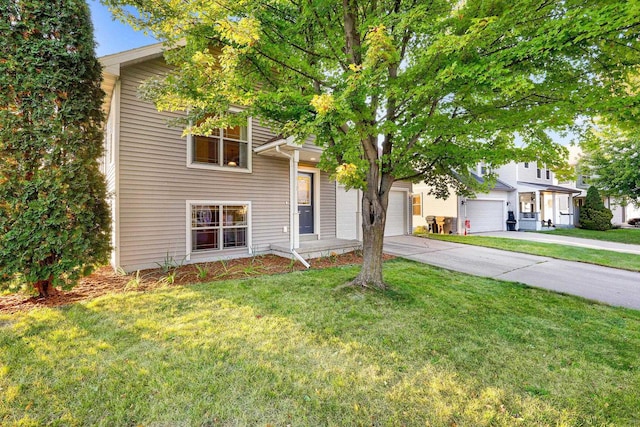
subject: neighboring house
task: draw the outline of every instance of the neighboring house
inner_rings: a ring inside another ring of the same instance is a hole
[[[455,226],[452,231],[462,235],[466,231],[472,233],[507,230],[507,220],[511,211],[517,221],[515,228],[519,230],[540,230],[547,226],[549,219],[554,226],[573,227],[573,196],[581,191],[565,186],[557,185],[552,171],[534,162],[517,163],[513,162],[494,170],[498,177],[496,184],[488,193],[477,194],[475,198],[465,198],[453,195],[444,202],[428,195],[428,184],[422,183],[414,186],[414,203],[417,195],[422,201],[422,214],[414,208],[413,226],[424,225],[426,216],[439,216],[452,217],[452,222]],[[483,182],[482,176],[487,173],[486,166],[479,164],[471,175],[480,182]]]
[[[477,194],[476,198],[467,198],[455,195],[450,188],[450,197],[446,199],[439,199],[429,193],[430,187],[423,182],[414,185],[413,202],[413,227],[421,225],[427,227],[432,231],[446,234],[450,232],[456,234],[473,233],[504,230],[509,211],[516,201],[515,188],[498,179],[493,188],[487,193]],[[480,183],[485,182],[481,175],[471,171],[471,176]]]
[[[269,253],[306,258],[351,250],[361,245],[360,194],[356,191],[346,191],[316,166],[322,149],[309,143],[300,146],[276,136],[256,118],[248,119],[246,126],[224,129],[209,137],[191,135],[182,137],[183,129],[167,126],[167,120],[179,117],[180,113],[160,112],[137,96],[138,87],[146,79],[166,73],[168,69],[162,57],[162,44],[156,44],[100,58],[104,68],[105,112],[107,117],[103,169],[107,182],[112,212],[112,265],[128,271],[156,267],[164,263],[192,263]],[[386,235],[406,234],[411,230],[410,203],[411,183],[397,183],[391,193]]]
[[[590,181],[591,175],[580,168],[580,160],[582,156],[582,150],[578,147],[573,146],[569,148],[569,164],[575,168],[577,177],[575,183],[567,183],[574,186],[581,191],[581,192],[574,197],[574,209],[575,213],[574,220],[574,225],[579,225],[579,212],[585,201],[587,191],[590,186]],[[636,218],[640,218],[640,208],[630,204],[625,205],[615,198],[609,197],[603,197],[603,201],[606,207],[610,209],[613,215],[612,219],[612,223],[616,225],[626,224],[629,219]]]

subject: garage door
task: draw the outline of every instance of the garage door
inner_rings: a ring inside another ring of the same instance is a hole
[[[402,235],[406,234],[406,225],[407,193],[403,191],[391,191],[389,194],[389,201],[387,211],[387,216],[384,236],[390,236]]]
[[[466,205],[466,214],[467,218],[470,222],[471,227],[470,232],[473,233],[495,231],[503,231],[505,228],[505,220],[503,211],[504,201],[500,200],[467,200]]]
[[[359,211],[359,194],[358,190],[352,189],[348,192],[342,185],[338,184],[336,188],[336,237],[342,239],[348,239],[353,240],[358,239],[358,228],[360,212]]]

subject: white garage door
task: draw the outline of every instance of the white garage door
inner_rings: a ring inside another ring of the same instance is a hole
[[[359,195],[358,190],[352,189],[348,192],[342,185],[338,184],[336,188],[336,237],[342,239],[358,239],[358,224],[360,224],[359,217],[360,213],[359,210]]]
[[[466,215],[471,227],[470,232],[473,233],[495,231],[503,231],[505,228],[505,220],[503,210],[504,200],[467,200],[466,205]]]
[[[391,191],[389,194],[389,201],[387,211],[387,216],[384,236],[390,236],[402,235],[406,234],[406,225],[407,193],[403,191]]]

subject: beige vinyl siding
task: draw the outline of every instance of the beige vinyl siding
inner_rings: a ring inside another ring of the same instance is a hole
[[[285,159],[252,155],[252,174],[186,167],[186,138],[182,137],[182,129],[167,127],[167,119],[178,117],[176,113],[157,112],[152,104],[144,102],[137,97],[137,89],[142,81],[167,69],[161,58],[122,68],[119,180],[120,222],[120,264],[127,271],[156,267],[167,255],[177,262],[183,261],[186,254],[186,200],[251,201],[252,248],[254,252],[268,252],[271,244],[288,245],[290,235],[282,230],[289,225],[289,162]],[[274,136],[254,119],[252,125],[252,149]],[[248,254],[248,249],[235,249],[226,251],[212,251],[192,255],[191,261],[198,261],[214,255],[225,256]],[[335,196],[325,195],[335,205]],[[327,224],[327,230],[335,230],[335,225]]]
[[[320,172],[320,239],[330,239],[336,237],[336,188],[335,181],[332,181],[326,172]]]
[[[395,181],[392,185],[392,190],[401,190],[399,189],[407,190],[411,193],[413,185],[411,182],[405,181]]]

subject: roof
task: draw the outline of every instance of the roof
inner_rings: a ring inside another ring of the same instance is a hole
[[[517,189],[504,182],[499,179],[497,179],[494,185],[490,190],[499,191],[514,191]],[[485,181],[484,178],[477,174],[473,172],[470,172],[471,176],[480,184],[484,184]]]
[[[560,193],[572,193],[574,194],[581,193],[581,190],[573,188],[555,185],[550,185],[537,183],[523,182],[518,181],[518,184],[532,187],[537,190],[544,191]]]
[[[293,137],[284,138],[280,136],[277,136],[272,138],[266,143],[253,149],[256,154],[260,154],[268,156],[281,157],[290,157],[294,151],[298,151],[301,160],[304,161],[316,162],[322,153],[322,149],[319,147],[307,144],[296,144]]]
[[[153,44],[105,56],[98,58],[103,67],[102,75],[103,77],[102,89],[106,94],[103,104],[103,110],[107,114],[110,105],[116,83],[120,75],[120,71],[121,67],[134,64],[158,57],[161,57],[167,48],[162,42]],[[184,44],[183,42],[179,42],[178,45]]]

